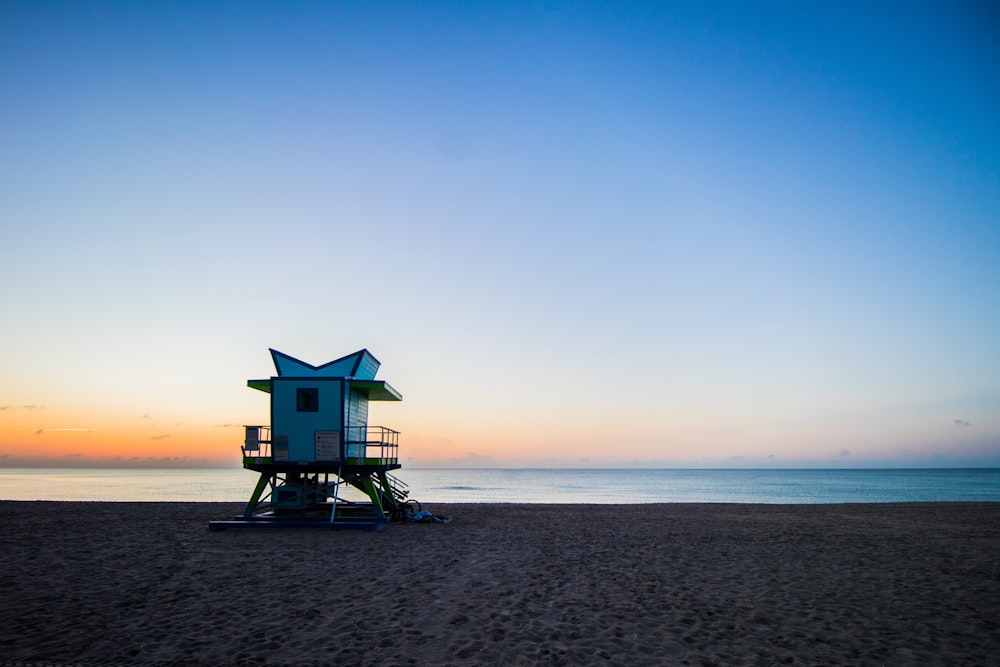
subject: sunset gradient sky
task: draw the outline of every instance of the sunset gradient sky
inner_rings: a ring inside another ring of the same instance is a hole
[[[404,465],[563,466],[1000,466],[1000,13],[992,2],[480,3],[287,2],[0,2],[0,466],[29,463],[239,464],[240,425],[268,422],[267,396],[245,387],[245,380],[273,375],[269,346],[316,365],[368,347],[405,401],[373,405],[372,422],[398,429]]]

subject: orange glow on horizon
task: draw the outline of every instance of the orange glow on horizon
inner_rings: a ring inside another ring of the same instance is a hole
[[[240,424],[196,425],[177,423],[162,425],[149,418],[132,419],[127,422],[103,419],[95,421],[92,414],[89,421],[74,415],[39,414],[34,411],[7,411],[0,418],[0,465],[6,460],[90,461],[111,460],[115,461],[166,460],[198,462],[214,465],[239,464],[242,429]]]

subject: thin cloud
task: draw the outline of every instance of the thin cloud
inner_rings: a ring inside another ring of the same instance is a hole
[[[851,451],[847,449],[844,449],[840,451],[839,456],[842,457],[848,457],[851,455]]]
[[[971,423],[967,421],[959,419],[953,419],[952,421],[956,426],[965,427],[970,427]]]
[[[485,462],[493,458],[492,456],[480,454],[475,452],[468,452],[459,459],[464,462],[471,462],[480,463]]]
[[[469,468],[477,468],[494,467],[494,457],[487,455],[479,454],[475,452],[468,452],[462,456],[443,459],[421,459],[419,465],[423,467]],[[410,458],[409,461],[414,462],[414,459]]]
[[[60,427],[58,428],[44,428],[36,430],[35,434],[39,435],[46,432],[91,432],[95,430],[91,428],[75,427]]]
[[[170,437],[170,434],[160,434],[162,435],[151,436],[150,439],[153,440],[162,440]]]

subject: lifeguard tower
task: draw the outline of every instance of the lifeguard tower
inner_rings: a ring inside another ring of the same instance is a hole
[[[366,348],[316,367],[271,348],[276,374],[268,379],[248,379],[248,387],[270,394],[270,425],[245,425],[245,440],[242,448],[243,466],[260,474],[244,513],[230,521],[210,522],[212,530],[238,526],[308,526],[342,528],[351,527],[378,528],[390,521],[404,519],[421,509],[415,501],[407,499],[407,486],[389,472],[401,467],[398,461],[398,432],[387,427],[367,425],[369,401],[401,401],[402,395],[385,381],[374,379],[381,364]]]

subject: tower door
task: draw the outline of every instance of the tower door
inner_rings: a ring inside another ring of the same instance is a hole
[[[345,439],[347,446],[346,456],[362,458],[365,456],[365,444],[367,440],[368,396],[353,389],[349,391],[346,415],[347,426]]]

